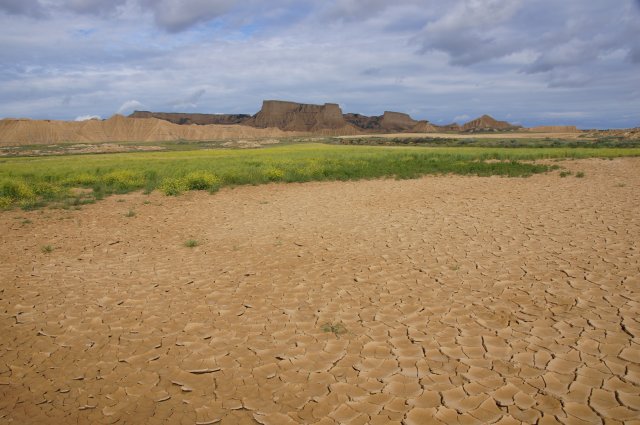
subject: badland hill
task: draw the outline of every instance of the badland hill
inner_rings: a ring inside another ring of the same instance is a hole
[[[387,111],[379,116],[367,116],[354,113],[344,114],[339,105],[334,103],[319,105],[273,100],[265,100],[259,112],[252,116],[247,114],[202,114],[137,111],[127,117],[116,115],[106,120],[95,119],[77,122],[19,119],[0,119],[0,144],[5,146],[70,142],[89,143],[138,141],[207,140],[263,138],[303,135],[333,136],[384,133],[414,133],[511,131],[522,128],[503,121],[498,121],[486,114],[461,126],[455,123],[444,126],[437,126],[425,120],[415,120],[405,113]],[[577,132],[576,128],[572,126],[537,127],[529,131]]]

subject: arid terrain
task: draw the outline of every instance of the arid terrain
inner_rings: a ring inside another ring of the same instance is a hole
[[[640,158],[592,159],[560,162],[575,174],[561,179],[556,171],[526,178],[430,176],[419,179],[279,184],[225,188],[215,195],[191,192],[178,197],[136,193],[111,197],[78,210],[2,211],[0,222],[0,423],[109,424],[230,424],[345,423],[362,424],[491,423],[638,424],[640,417]]]

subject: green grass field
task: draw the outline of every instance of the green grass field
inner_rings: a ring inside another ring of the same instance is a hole
[[[497,175],[512,177],[521,177],[548,171],[554,167],[530,162],[538,159],[640,156],[640,148],[507,148],[456,147],[452,148],[341,146],[322,144],[298,144],[250,150],[196,150],[114,154],[23,157],[0,159],[0,209],[19,207],[27,209],[48,205],[68,207],[93,202],[107,195],[141,190],[148,192],[159,190],[168,195],[176,195],[189,190],[205,190],[213,192],[224,186],[278,182],[298,182],[328,180],[351,180],[387,177],[406,179],[428,174]]]

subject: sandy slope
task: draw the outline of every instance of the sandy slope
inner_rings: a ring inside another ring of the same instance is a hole
[[[189,194],[179,198],[133,195],[111,198],[78,211],[3,212],[0,221],[0,423],[230,423],[407,423],[536,423],[632,423],[640,418],[640,214],[640,159],[567,161],[566,167],[586,172],[586,178],[560,178],[557,172],[528,178],[427,177],[419,180],[275,185],[226,189],[215,195]],[[337,336],[321,329],[324,323],[342,323],[349,333]],[[188,237],[202,241],[196,249],[182,246]],[[39,250],[47,243],[56,249],[47,255]],[[124,217],[130,208],[137,212],[136,217]]]
[[[43,144],[70,142],[94,143],[99,142],[133,142],[187,140],[213,140],[247,138],[262,138],[295,136],[297,133],[287,132],[273,128],[260,129],[239,125],[180,125],[154,118],[127,118],[118,114],[107,120],[91,120],[79,122],[30,120],[24,119],[17,120],[9,119],[0,120],[0,146],[9,146]]]

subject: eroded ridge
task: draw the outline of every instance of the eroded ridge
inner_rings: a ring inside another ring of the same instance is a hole
[[[178,198],[138,195],[117,196],[78,211],[6,212],[0,213],[0,423],[169,423],[173,424],[402,423],[565,423],[634,423],[640,420],[640,254],[640,159],[567,161],[563,165],[586,176],[559,178],[556,172],[523,179],[459,177],[429,177],[417,180],[275,185],[224,190],[215,195],[189,194]],[[200,244],[186,248],[184,240],[193,238]],[[50,253],[40,249],[50,243]],[[124,216],[132,208],[136,216]]]

